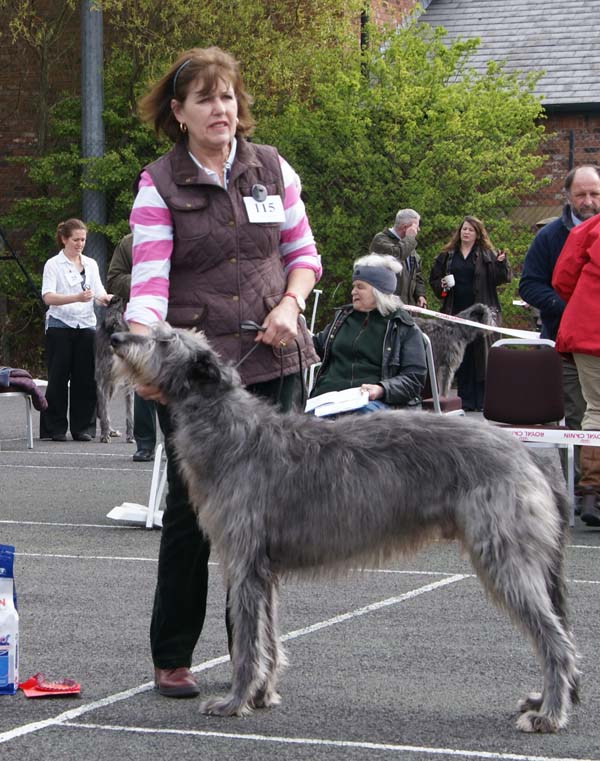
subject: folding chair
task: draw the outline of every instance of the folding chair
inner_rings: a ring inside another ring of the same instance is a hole
[[[30,395],[24,392],[16,391],[5,391],[0,394],[0,398],[19,397],[23,398],[25,405],[25,418],[26,434],[27,448],[32,450],[34,446],[33,439],[32,403]]]
[[[438,389],[434,357],[431,342],[428,336],[424,333],[422,333],[426,357],[428,373],[422,393],[422,409],[428,411],[432,411],[437,414],[460,415],[465,415],[462,405],[462,400],[459,396],[451,397],[441,396]]]
[[[550,429],[566,429],[564,422],[564,403],[562,358],[554,349],[554,342],[548,339],[501,339],[493,344],[488,354],[483,415],[490,422],[507,426],[533,430]],[[524,441],[527,446],[552,447],[565,449],[567,453],[567,484],[572,507],[571,526],[574,521],[574,445],[569,443],[534,442]]]
[[[34,448],[33,425],[33,406],[31,396],[23,391],[12,390],[8,391],[0,391],[0,399],[12,397],[20,397],[24,400],[25,406],[25,421],[27,448],[32,449]],[[39,379],[33,379],[37,386],[42,387],[47,386],[47,381]]]

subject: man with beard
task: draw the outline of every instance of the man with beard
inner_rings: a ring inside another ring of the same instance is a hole
[[[585,165],[571,170],[566,176],[564,186],[567,201],[560,217],[546,225],[537,233],[526,255],[519,286],[519,295],[530,305],[539,309],[542,324],[541,337],[555,340],[565,303],[552,287],[552,277],[555,265],[571,229],[600,212],[600,168],[590,165]],[[570,429],[580,429],[586,404],[582,395],[576,366],[570,358],[565,358],[563,364],[565,407],[565,422]],[[576,471],[579,476],[579,463],[576,455]]]

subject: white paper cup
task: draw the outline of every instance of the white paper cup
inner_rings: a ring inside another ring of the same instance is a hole
[[[442,278],[442,284],[444,288],[449,289],[455,286],[455,279],[454,275],[450,274],[449,274]]]

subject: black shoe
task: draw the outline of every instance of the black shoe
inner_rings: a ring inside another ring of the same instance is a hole
[[[55,434],[51,436],[51,440],[53,441],[62,442],[66,442],[67,438],[66,434]]]
[[[85,433],[81,433],[77,434],[72,434],[73,440],[76,441],[83,442],[87,442],[92,441],[93,437],[89,434]]]
[[[132,458],[134,462],[151,462],[154,458],[154,451],[149,449],[139,448],[134,454]]]
[[[589,526],[596,527],[600,527],[600,511],[596,505],[596,495],[585,494],[583,498],[582,503],[581,521]]]

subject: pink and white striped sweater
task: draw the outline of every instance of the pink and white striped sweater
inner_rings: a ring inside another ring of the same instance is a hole
[[[128,321],[147,325],[166,319],[169,297],[169,277],[171,256],[173,249],[173,226],[171,214],[148,173],[144,171],[141,175],[138,190],[130,217],[130,224],[133,234],[131,293],[125,316]],[[317,281],[322,275],[321,263],[302,199],[300,179],[294,170],[283,158],[279,156],[285,188],[284,203],[285,221],[280,228],[279,249],[282,262],[286,274],[296,268],[304,268],[314,270]]]

